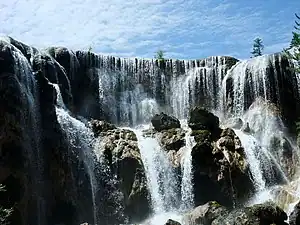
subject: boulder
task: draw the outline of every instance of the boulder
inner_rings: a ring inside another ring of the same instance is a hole
[[[92,129],[96,137],[98,137],[102,132],[106,132],[110,130],[113,130],[117,128],[116,126],[103,120],[91,120],[90,122],[90,126]]]
[[[177,151],[184,146],[185,146],[185,131],[179,128],[172,128],[172,129],[161,131],[158,136],[159,141],[162,147],[167,151],[173,150]]]
[[[219,118],[204,108],[200,107],[197,106],[197,107],[192,108],[189,114],[188,124],[191,129],[194,130],[208,130],[212,132],[213,134],[217,134],[219,131]]]
[[[183,217],[184,224],[191,224],[198,225],[196,224],[203,225],[211,225],[212,221],[216,219],[218,217],[227,214],[228,212],[226,208],[222,206],[218,203],[214,201],[211,201],[203,205],[197,207],[188,213]]]
[[[133,131],[125,129],[115,129],[102,132],[98,140],[101,145],[97,145],[97,151],[100,151],[103,155],[111,170],[111,174],[116,174],[120,183],[119,185],[121,192],[124,196],[124,206],[125,214],[129,216],[130,220],[138,221],[146,218],[150,211],[149,195],[148,191],[144,165],[143,164],[138,146],[136,134]]]
[[[300,223],[300,202],[298,202],[294,207],[293,211],[292,212],[289,217],[289,224],[292,225],[299,225]]]
[[[164,224],[167,225],[182,225],[180,223],[171,219],[170,219]]]
[[[158,131],[166,130],[174,128],[180,128],[180,121],[176,118],[172,116],[170,116],[164,113],[159,113],[161,114],[156,114],[151,120],[151,122],[155,130]]]
[[[282,209],[272,202],[267,202],[263,204],[259,204],[248,207],[241,208],[234,210],[228,214],[221,215],[210,224],[214,225],[251,225],[289,225],[285,221],[287,217],[286,213]]]
[[[251,180],[249,166],[246,160],[245,153],[240,141],[233,130],[229,128],[227,128],[220,131],[218,136],[212,137],[210,130],[194,130],[193,133],[196,143],[192,150],[192,157],[194,182],[195,198],[196,204],[200,205],[213,200],[219,201],[222,205],[231,207],[236,204],[241,204],[247,199],[254,190],[253,184]]]

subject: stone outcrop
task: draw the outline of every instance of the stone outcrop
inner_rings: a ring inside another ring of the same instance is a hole
[[[151,120],[151,122],[153,126],[156,131],[161,131],[170,129],[175,128],[180,128],[180,121],[176,118],[172,116],[170,116],[164,113],[159,113],[161,114],[156,114]]]
[[[90,122],[97,137],[99,133],[99,142],[96,146],[96,151],[105,158],[111,170],[111,173],[116,175],[118,177],[119,185],[121,192],[124,196],[124,202],[125,212],[130,218],[130,220],[143,220],[150,212],[150,205],[149,196],[145,174],[145,171],[138,146],[137,138],[134,132],[130,130],[116,128],[112,125],[106,122],[93,120],[95,121]]]
[[[210,224],[215,225],[228,225],[226,224],[235,225],[273,225],[271,224],[280,225],[289,225],[285,221],[287,217],[286,213],[280,208],[272,202],[267,202],[267,203],[255,205],[234,210],[229,213],[219,217]]]
[[[194,130],[208,130],[213,134],[218,134],[220,129],[219,126],[219,118],[204,108],[199,107],[196,107],[192,108],[189,114],[188,124],[191,129]]]
[[[203,225],[211,225],[214,220],[223,215],[228,214],[228,210],[215,201],[212,201],[200,206],[199,206],[192,210],[183,217],[184,224],[191,224],[198,225],[196,224]]]
[[[296,225],[300,224],[300,202],[298,202],[294,207],[293,211],[292,212],[289,217],[289,224],[292,225]]]
[[[235,204],[240,204],[248,198],[254,189],[251,179],[251,175],[249,170],[249,166],[246,160],[244,150],[239,139],[235,134],[233,130],[228,128],[221,130],[219,127],[219,122],[218,118],[204,109],[197,108],[191,111],[189,122],[193,129],[192,134],[197,144],[192,148],[192,160],[194,173],[195,202],[199,205],[209,201],[215,200],[226,206],[232,206]]]
[[[170,219],[164,224],[167,225],[182,225],[180,223],[171,219]]]

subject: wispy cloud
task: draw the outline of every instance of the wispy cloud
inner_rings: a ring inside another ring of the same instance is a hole
[[[0,34],[8,35],[38,47],[57,45],[65,46],[74,49],[87,49],[91,45],[96,52],[108,53],[115,55],[128,57],[135,56],[153,57],[154,52],[158,49],[166,49],[168,57],[183,58],[198,58],[211,55],[226,54],[238,52],[235,56],[245,58],[251,49],[251,43],[254,37],[260,36],[265,40],[266,51],[270,52],[274,49],[279,48],[280,43],[288,43],[293,22],[293,11],[296,7],[300,8],[299,0],[290,0],[289,5],[273,0],[262,3],[258,0],[246,3],[241,1],[227,0],[220,1],[216,0],[109,0],[45,0],[41,1],[31,0],[12,0],[0,2]]]

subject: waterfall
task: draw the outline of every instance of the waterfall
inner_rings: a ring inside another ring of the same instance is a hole
[[[213,109],[217,106],[218,96],[218,87],[222,84],[222,80],[225,75],[227,70],[226,61],[226,57],[210,57],[198,63],[197,62],[189,61],[185,62],[185,69],[186,73],[182,76],[178,76],[174,73],[170,84],[172,92],[171,93],[171,102],[172,112],[177,118],[182,119],[186,118],[188,114],[189,109],[194,106],[200,104],[207,107]],[[194,67],[192,66],[194,63]]]
[[[182,122],[187,130],[185,137],[185,141],[186,145],[183,149],[184,149],[181,160],[182,179],[181,190],[181,201],[182,207],[181,205],[182,210],[186,210],[191,209],[194,205],[194,199],[193,180],[192,161],[192,157],[191,153],[193,148],[196,144],[194,137],[191,136],[192,130],[187,126],[186,122]]]
[[[39,101],[38,88],[34,77],[34,73],[31,68],[30,63],[22,53],[12,45],[10,45],[12,55],[14,62],[14,72],[18,79],[18,85],[20,85],[21,93],[26,99],[28,106],[28,108],[23,109],[22,118],[20,119],[24,129],[23,131],[25,151],[26,151],[25,157],[28,157],[28,169],[29,174],[28,178],[30,179],[29,183],[31,183],[32,195],[36,205],[37,212],[31,212],[29,217],[35,217],[36,224],[46,224],[46,200],[44,199],[45,195],[44,176],[44,157],[42,148],[40,112],[39,109],[40,106]]]
[[[56,84],[52,84],[56,91],[57,95],[57,101],[56,112],[58,121],[62,129],[66,133],[71,146],[78,149],[80,154],[80,159],[84,161],[85,168],[89,176],[92,195],[93,211],[94,219],[94,224],[96,225],[98,221],[97,214],[97,210],[96,193],[98,189],[97,178],[96,180],[94,169],[95,171],[95,159],[93,153],[92,153],[94,141],[92,131],[86,127],[84,123],[78,120],[71,116],[64,104],[61,94],[59,86]]]
[[[150,192],[151,195],[152,205],[155,214],[159,214],[175,210],[178,203],[178,184],[177,177],[173,168],[167,156],[167,155],[161,147],[156,139],[151,137],[144,137],[141,130],[133,130],[136,134],[138,139],[138,143],[142,159],[144,164]]]

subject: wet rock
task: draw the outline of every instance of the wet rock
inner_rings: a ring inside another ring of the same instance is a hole
[[[96,137],[100,135],[102,134],[100,133],[106,132],[110,130],[113,130],[117,128],[116,126],[103,120],[91,120],[90,123],[90,125]]]
[[[250,133],[251,131],[250,127],[248,122],[241,128],[243,132]]]
[[[198,107],[193,107],[189,114],[188,124],[189,126],[192,130],[208,130],[214,134],[219,132],[219,118],[204,108]]]
[[[166,130],[174,128],[180,128],[180,121],[176,118],[172,116],[170,116],[164,113],[159,113],[161,114],[156,114],[151,120],[151,122],[155,130],[158,131]]]
[[[173,150],[178,151],[181,147],[185,146],[185,131],[179,128],[175,129],[176,128],[171,128],[173,129],[165,130],[159,133],[158,138],[162,147],[166,150],[168,151]]]
[[[167,225],[182,225],[180,223],[171,219],[170,219],[164,224]]]
[[[115,129],[113,130],[109,130],[105,132],[101,132],[101,136],[99,136],[99,140],[98,151],[102,151],[107,162],[110,167],[113,174],[116,174],[120,183],[120,189],[124,197],[125,212],[130,218],[130,220],[142,220],[149,214],[150,210],[149,196],[145,174],[145,170],[138,147],[137,138],[133,131],[124,129]]]
[[[299,225],[300,223],[300,202],[298,202],[294,207],[293,211],[292,212],[289,217],[289,224],[292,225]]]
[[[248,207],[238,209],[234,210],[228,214],[222,215],[213,221],[211,225],[228,225],[226,224],[235,225],[289,225],[285,221],[287,217],[286,213],[280,208],[272,202],[267,202],[267,203],[255,205]]]
[[[185,215],[183,219],[184,223],[184,224],[188,224],[211,225],[212,221],[214,220],[218,217],[227,214],[228,212],[226,208],[222,206],[218,203],[214,201],[212,201],[197,207],[190,212]]]
[[[242,204],[250,195],[254,190],[250,174],[249,166],[246,160],[244,150],[238,137],[232,129],[228,128],[222,130],[216,127],[218,119],[209,114],[212,119],[214,125],[208,126],[207,124],[205,127],[211,130],[193,130],[192,134],[197,144],[192,148],[192,156],[195,197],[195,201],[198,206],[209,201],[215,200],[221,203],[222,205],[231,207],[236,204]]]

